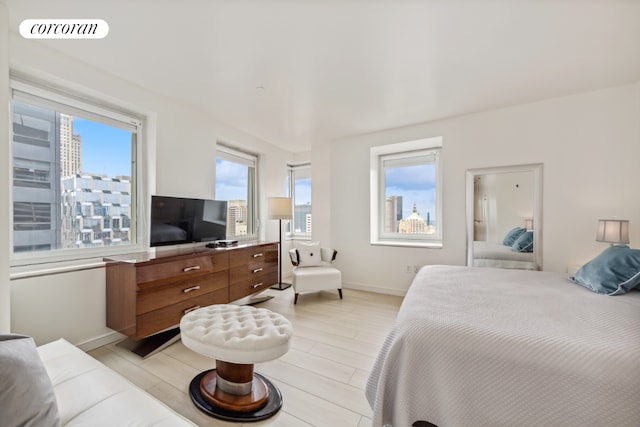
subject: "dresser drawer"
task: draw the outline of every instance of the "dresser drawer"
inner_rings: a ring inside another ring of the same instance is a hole
[[[215,304],[222,304],[228,302],[228,289],[225,288],[183,301],[171,305],[166,307],[137,316],[136,320],[137,324],[135,339],[140,339],[170,327],[178,325],[183,315],[194,309]]]
[[[167,285],[157,285],[157,282],[149,282],[140,285],[137,297],[136,314],[142,314],[151,311],[182,301],[208,293],[220,289],[226,289],[229,283],[227,271],[222,271],[185,279],[181,279],[176,283],[171,283]]]
[[[277,271],[268,271],[255,275],[249,280],[245,280],[231,284],[229,288],[229,300],[234,301],[260,291],[268,288],[278,282],[278,276]]]
[[[137,283],[143,283],[153,281],[175,280],[177,278],[196,276],[228,269],[229,265],[228,253],[220,253],[218,254],[211,254],[167,261],[167,262],[154,263],[137,267]]]
[[[229,280],[232,285],[239,282],[248,281],[252,281],[256,277],[275,270],[277,274],[277,264],[273,264],[261,262],[255,262],[248,265],[247,264],[240,266],[231,268],[229,271]]]
[[[244,248],[234,249],[230,254],[230,267],[245,266],[259,262],[271,262],[275,260],[277,264],[277,244],[270,244],[266,245],[261,245]]]

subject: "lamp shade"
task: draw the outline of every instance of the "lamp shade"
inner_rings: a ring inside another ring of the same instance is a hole
[[[525,228],[528,230],[532,230],[533,228],[533,218],[525,218]]]
[[[629,243],[629,220],[605,219],[599,220],[596,241],[600,242],[613,243],[611,244],[617,243],[624,244]]]
[[[292,219],[292,199],[285,197],[272,197],[268,199],[268,219],[278,219],[283,220]]]

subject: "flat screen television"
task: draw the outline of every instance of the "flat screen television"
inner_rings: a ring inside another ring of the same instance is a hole
[[[226,227],[227,205],[226,201],[174,197],[153,195],[151,199],[151,210],[150,243],[151,247],[182,244],[198,242],[209,242],[226,239]]]

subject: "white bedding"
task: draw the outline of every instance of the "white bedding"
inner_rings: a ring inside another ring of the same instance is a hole
[[[547,272],[447,266],[428,266],[421,269],[407,293],[395,323],[382,348],[367,383],[366,396],[373,410],[373,426],[407,427],[417,420],[427,421],[442,427],[558,426],[567,427],[601,426],[636,427],[640,425],[640,293],[635,291],[619,296],[605,296],[593,293],[569,281],[564,274]]]
[[[473,266],[478,267],[516,268],[529,269],[534,269],[533,252],[520,252],[512,251],[510,246],[506,246],[500,243],[496,243],[484,241],[473,241]]]

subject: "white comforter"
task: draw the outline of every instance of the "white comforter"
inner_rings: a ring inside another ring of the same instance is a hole
[[[640,292],[634,291],[622,296],[602,296],[572,283],[562,273],[442,266],[426,266],[418,273],[406,296],[394,325],[377,359],[367,384],[366,395],[373,410],[373,426],[389,424],[395,427],[407,427],[417,420],[428,421],[442,427],[556,426],[560,427],[611,426],[640,426]]]

